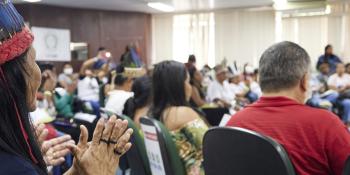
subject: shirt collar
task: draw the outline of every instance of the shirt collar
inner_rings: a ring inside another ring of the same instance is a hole
[[[250,107],[275,107],[284,106],[297,105],[301,105],[303,106],[305,104],[302,104],[294,100],[284,96],[276,96],[274,97],[262,97],[256,102],[250,105],[247,106]]]

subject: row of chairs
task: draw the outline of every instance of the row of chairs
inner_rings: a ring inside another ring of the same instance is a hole
[[[225,127],[213,127],[204,135],[203,145],[204,167],[206,175],[229,175],[233,174],[242,175],[294,175],[296,174],[287,153],[282,146],[271,138],[267,137],[255,132],[246,129],[233,127],[229,128]],[[126,156],[131,170],[130,175],[186,175],[185,168],[180,158],[176,147],[169,132],[162,123],[154,119],[146,118],[141,118],[141,132],[130,118],[126,116],[120,116],[121,119],[125,119],[129,121],[129,127],[135,131],[131,139],[133,146]],[[350,175],[350,158],[349,158],[344,169],[344,175]]]

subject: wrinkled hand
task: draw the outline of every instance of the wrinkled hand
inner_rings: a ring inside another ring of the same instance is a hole
[[[91,143],[88,143],[88,132],[85,126],[80,126],[81,133],[78,145],[71,148],[73,154],[75,158],[74,159],[73,167],[69,170],[68,174],[101,175],[114,175],[118,167],[120,157],[131,148],[131,143],[128,142],[133,131],[131,128],[125,131],[127,127],[128,123],[127,121],[117,120],[115,116],[111,116],[107,123],[102,119],[99,120],[95,129]],[[115,141],[116,144],[111,143],[107,143],[100,140],[111,141]]]
[[[38,142],[45,162],[48,166],[54,166],[59,165],[65,161],[64,157],[69,153],[70,153],[69,146],[70,145],[74,145],[75,143],[74,142],[69,135],[62,136],[60,137],[45,141],[46,138],[48,134],[48,130],[46,129],[44,124],[35,124],[34,127],[37,137]]]
[[[53,91],[55,89],[57,82],[57,77],[52,71],[48,70],[47,70],[43,72],[42,76],[46,78],[46,80],[43,85],[43,89],[46,91]]]
[[[75,143],[71,138],[71,136],[67,135],[66,135],[46,141],[44,141],[41,147],[41,152],[43,153],[43,157],[45,162],[48,166],[56,166],[62,164],[65,160],[65,156],[70,153],[70,149],[69,148],[74,145],[75,145]]]
[[[37,138],[38,143],[41,149],[43,143],[45,140],[48,134],[48,130],[45,128],[45,124],[39,123],[38,124],[34,124],[34,128]]]

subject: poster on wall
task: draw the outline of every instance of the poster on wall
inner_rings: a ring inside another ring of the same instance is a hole
[[[33,44],[33,46],[36,50],[37,61],[63,61],[61,62],[69,61],[71,60],[70,43],[70,30],[66,29],[45,28],[43,27],[32,27],[31,29],[33,34],[35,38]]]

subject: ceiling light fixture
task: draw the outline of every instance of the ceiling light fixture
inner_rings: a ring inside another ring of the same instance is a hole
[[[167,12],[173,12],[175,10],[174,7],[171,6],[160,2],[149,2],[147,5],[152,8],[160,11]]]
[[[41,0],[24,0],[22,1],[33,3],[43,1]]]

